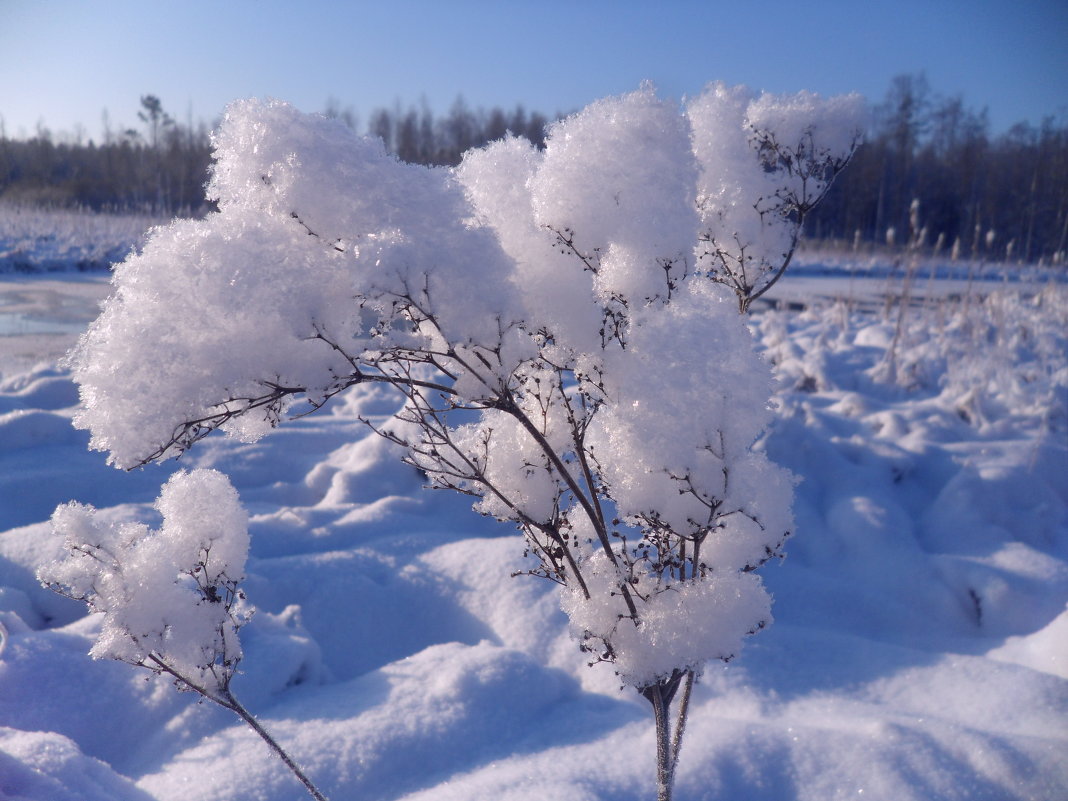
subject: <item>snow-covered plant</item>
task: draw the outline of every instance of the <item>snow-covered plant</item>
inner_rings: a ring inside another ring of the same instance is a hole
[[[239,715],[268,743],[318,800],[323,798],[293,760],[234,696],[230,686],[242,656],[238,632],[253,612],[238,584],[243,580],[249,545],[247,516],[229,479],[218,471],[204,469],[175,473],[162,489],[155,506],[163,518],[158,531],[138,522],[115,524],[102,519],[93,507],[72,502],[56,509],[52,519],[54,533],[64,538],[66,556],[38,570],[38,580],[62,595],[85,602],[92,612],[104,615],[100,633],[90,653],[95,659],[110,658],[170,677],[179,689],[193,692]]]
[[[1015,413],[1043,420],[1049,431],[1061,431],[1065,426],[1068,392],[1068,338],[1063,321],[1068,317],[1068,290],[1062,284],[1050,283],[1038,292],[1000,288],[980,296],[942,303],[938,308],[912,308],[905,320],[896,374],[885,371],[886,358],[868,373],[876,380],[887,383],[894,381],[910,391],[936,391],[963,418],[983,431],[991,431]]]
[[[217,471],[177,472],[163,488],[156,505],[164,520],[158,532],[141,523],[112,524],[99,519],[95,509],[75,502],[58,508],[53,517],[53,530],[64,539],[68,557],[40,569],[39,579],[69,597],[86,602],[92,611],[104,614],[100,635],[90,654],[97,658],[111,658],[170,675],[180,688],[196,690],[211,698],[225,696],[241,656],[238,632],[249,612],[237,584],[243,578],[248,546],[247,518],[228,479]]]
[[[550,128],[544,152],[514,137],[468,153],[456,171],[400,164],[375,139],[359,138],[343,126],[275,102],[234,103],[215,139],[216,161],[209,190],[219,213],[157,230],[143,252],[115,268],[115,292],[71,358],[84,406],[76,420],[120,468],[177,455],[217,428],[244,438],[257,438],[289,414],[312,411],[351,386],[372,381],[395,386],[405,398],[396,420],[379,432],[407,448],[407,461],[425,471],[433,485],[472,495],[480,512],[514,524],[525,534],[532,572],[563,585],[562,601],[580,643],[650,701],[657,724],[659,797],[669,799],[692,684],[707,660],[732,658],[744,638],[769,622],[770,600],[755,570],[778,554],[791,528],[791,477],[751,447],[769,422],[770,376],[739,313],[785,268],[802,220],[855,143],[856,100],[822,101],[810,95],[752,100],[746,92],[716,85],[681,111],[649,88],[598,102]],[[822,115],[850,130],[831,138]]]
[[[693,128],[694,150],[701,164],[697,198],[701,221],[697,268],[734,291],[742,312],[771,288],[786,270],[799,243],[805,219],[827,193],[835,177],[846,167],[862,138],[866,122],[862,99],[857,94],[825,98],[803,91],[793,95],[752,94],[746,87],[730,87],[718,82],[689,104],[687,111]]]

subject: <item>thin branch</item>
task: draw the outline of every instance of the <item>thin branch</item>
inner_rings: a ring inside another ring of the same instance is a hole
[[[498,408],[512,415],[531,434],[562,477],[594,527],[602,548],[614,567],[618,568],[618,562],[605,528],[599,524],[596,510],[558,455],[538,429],[510,396],[502,399]],[[639,618],[636,606],[631,595],[631,589],[627,583],[621,581],[618,586],[635,623]]]
[[[786,254],[781,265],[770,280],[757,292],[746,297],[740,309],[742,313],[748,312],[752,303],[761,297],[776,284],[785,272],[791,262],[797,246],[800,240],[801,228],[803,223],[804,215],[801,215],[801,219],[798,221],[797,226],[792,232],[790,248]]]
[[[227,690],[228,708],[233,711],[260,736],[305,787],[311,796],[318,801],[328,801],[327,797],[323,794],[319,790],[287,752],[240,702]]]

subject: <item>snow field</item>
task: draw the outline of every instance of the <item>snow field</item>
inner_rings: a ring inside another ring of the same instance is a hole
[[[71,271],[106,271],[112,263],[120,261],[142,244],[147,230],[168,220],[158,215],[130,213],[106,214],[76,209],[51,209],[0,203],[0,273],[47,273]]]
[[[241,633],[245,656],[234,689],[333,798],[505,799],[644,799],[652,796],[652,727],[645,704],[603,665],[589,669],[570,636],[551,583],[510,573],[523,569],[521,538],[470,511],[463,497],[421,490],[422,477],[355,421],[355,412],[387,416],[396,404],[385,392],[355,388],[326,411],[290,423],[256,444],[210,438],[178,463],[131,473],[113,471],[85,449],[87,436],[68,427],[76,399],[64,370],[43,366],[4,378],[0,392],[0,619],[7,631],[0,663],[0,794],[10,799],[292,799],[302,790],[256,737],[228,714],[122,663],[88,659],[101,622],[79,605],[41,589],[33,573],[60,552],[47,517],[70,498],[95,505],[103,521],[160,523],[150,504],[175,468],[214,467],[228,472],[250,514],[251,555],[244,587],[258,612]],[[1068,448],[1065,409],[1065,291],[1054,286],[1038,297],[1007,294],[910,312],[897,338],[893,371],[887,367],[898,318],[833,307],[756,313],[751,321],[780,382],[775,422],[761,448],[800,477],[787,561],[764,571],[776,621],[728,665],[711,664],[698,687],[677,780],[679,799],[1061,799],[1068,790],[1068,610]]]

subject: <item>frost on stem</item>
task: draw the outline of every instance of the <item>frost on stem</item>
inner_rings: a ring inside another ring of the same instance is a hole
[[[406,447],[408,461],[428,474],[431,484],[473,496],[477,511],[515,525],[525,534],[532,572],[563,585],[562,601],[581,644],[649,699],[657,718],[660,797],[668,798],[693,679],[709,659],[730,659],[746,636],[770,622],[770,601],[755,570],[778,555],[791,527],[791,477],[752,447],[770,421],[771,377],[740,314],[786,267],[803,219],[856,145],[857,98],[761,97],[713,85],[683,112],[648,88],[598,102],[550,128],[544,152],[515,137],[469,152],[456,170],[414,168],[387,155],[378,141],[358,138],[342,125],[273,102],[233,104],[216,138],[216,162],[209,190],[219,213],[157,230],[141,254],[116,267],[116,291],[71,358],[84,406],[76,421],[121,468],[175,455],[218,427],[245,438],[260,436],[290,413],[310,412],[355,383],[378,382],[397,387],[405,403],[380,434]],[[678,702],[673,736],[668,712]]]

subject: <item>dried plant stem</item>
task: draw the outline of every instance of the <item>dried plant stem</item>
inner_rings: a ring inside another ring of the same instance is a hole
[[[239,701],[229,688],[228,679],[215,693],[191,681],[176,670],[164,659],[155,654],[150,654],[147,660],[138,664],[159,673],[164,673],[174,678],[177,686],[194,692],[218,705],[235,713],[266,743],[305,787],[316,801],[330,801],[327,797],[320,791],[288,753]]]
[[[256,732],[284,763],[308,791],[311,796],[318,801],[328,801],[327,797],[319,791],[315,785],[306,775],[299,766],[285,750],[241,703],[227,690],[224,699],[214,699],[223,706],[234,712],[251,728]]]
[[[689,669],[683,672],[675,671],[671,677],[641,689],[641,693],[651,704],[655,721],[657,752],[657,801],[672,801],[675,773],[689,709],[689,703],[696,676],[695,670]],[[670,717],[671,705],[681,684],[683,688],[673,732]]]

